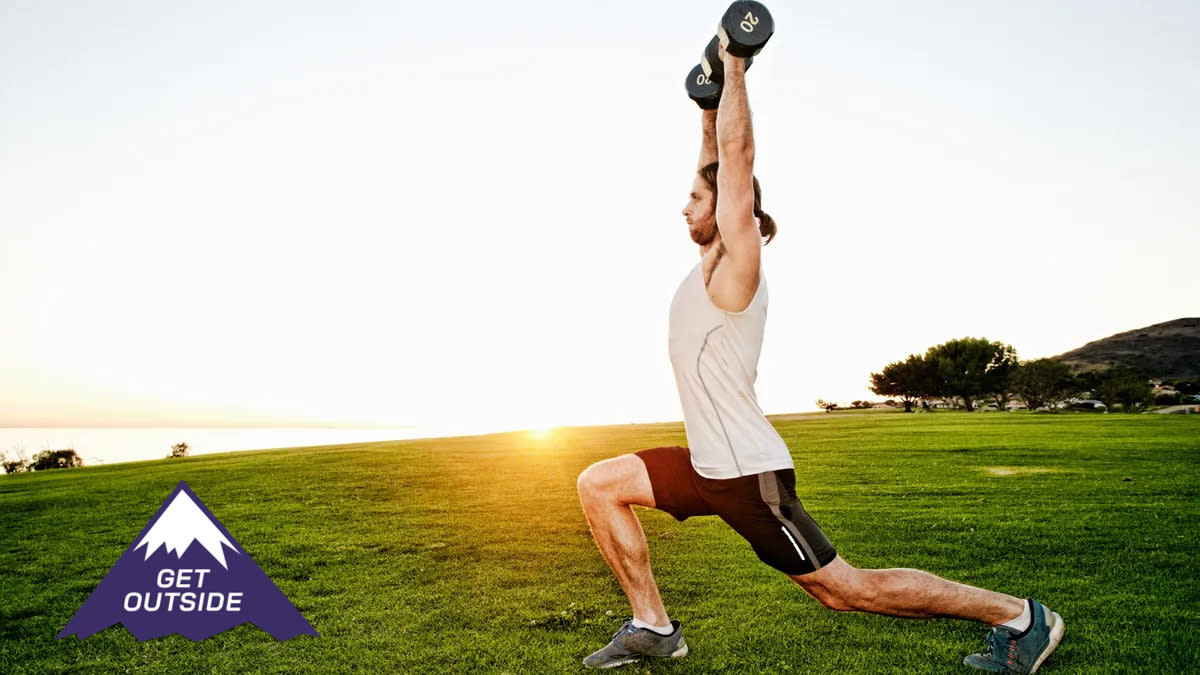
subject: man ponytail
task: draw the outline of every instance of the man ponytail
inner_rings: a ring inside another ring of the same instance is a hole
[[[777,227],[772,217],[761,210],[761,208],[756,208],[754,214],[759,220],[759,226],[760,234],[765,240],[764,245],[769,244],[777,232]]]

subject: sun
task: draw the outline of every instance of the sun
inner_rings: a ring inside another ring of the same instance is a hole
[[[556,427],[550,426],[545,426],[541,427],[534,427],[527,430],[527,432],[531,438],[538,440],[545,440],[553,436]]]

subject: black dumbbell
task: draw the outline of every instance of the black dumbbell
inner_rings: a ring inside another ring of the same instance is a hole
[[[704,51],[701,62],[701,66],[706,76],[719,85],[723,85],[723,62],[719,57],[719,37],[715,37],[709,42]],[[745,57],[745,68],[749,69],[753,61],[753,57]]]
[[[686,86],[689,97],[702,109],[707,110],[716,109],[719,104],[722,87],[706,75],[702,66],[697,64],[688,74]]]
[[[740,57],[749,57],[758,54],[773,34],[774,28],[773,20],[767,8],[762,4],[753,0],[738,0],[727,9],[718,27],[718,38],[729,54]]]

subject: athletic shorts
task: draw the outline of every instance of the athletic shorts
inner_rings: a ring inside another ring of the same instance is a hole
[[[661,447],[636,452],[646,465],[657,509],[667,512],[680,521],[693,516],[718,516],[749,542],[758,557],[768,565],[789,575],[799,575],[815,571],[835,559],[836,551],[822,531],[804,509],[795,492],[795,474],[793,469],[771,471],[729,479],[713,479],[702,476],[692,467],[689,449],[682,447]]]

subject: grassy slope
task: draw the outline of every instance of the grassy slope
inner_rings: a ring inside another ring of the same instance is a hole
[[[613,577],[595,549],[573,491],[576,476],[588,463],[630,450],[685,442],[679,424],[567,429],[544,441],[519,434],[229,454],[0,478],[0,671],[70,672],[302,672],[568,672],[615,631],[629,610]],[[829,415],[776,423],[795,454],[800,497],[848,562],[863,567],[916,567],[974,585],[1044,600],[1067,619],[1067,637],[1048,665],[1052,672],[1185,672],[1200,667],[1197,543],[1200,419],[1192,416],[938,414],[914,415]],[[960,657],[983,646],[981,625],[947,620],[923,622],[825,611],[782,576],[758,562],[746,544],[714,517],[678,523],[659,511],[639,510],[650,541],[652,562],[669,611],[684,623],[693,653],[683,661],[626,667],[622,672],[789,672],[938,673],[964,671]],[[82,641],[53,639],[181,478],[194,490],[323,636],[279,642],[251,625],[197,643],[176,635],[139,643],[118,625]]]

